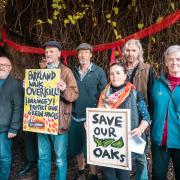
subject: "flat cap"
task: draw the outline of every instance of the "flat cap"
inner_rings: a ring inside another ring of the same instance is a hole
[[[45,44],[44,43],[42,47],[45,48],[48,46],[55,47],[59,49],[61,51],[62,50],[62,46],[61,45],[58,41],[53,40],[49,40],[51,41],[47,41]]]
[[[78,51],[82,49],[86,50],[90,50],[92,53],[93,48],[90,44],[86,43],[81,43],[81,44],[77,46],[76,50]]]

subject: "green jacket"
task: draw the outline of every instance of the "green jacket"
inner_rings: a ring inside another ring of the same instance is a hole
[[[104,88],[107,83],[106,77],[105,73],[102,68],[94,64],[92,64],[91,68],[87,73],[83,79],[81,81],[80,75],[78,71],[78,66],[74,71],[74,75],[76,79],[79,91],[79,96],[77,100],[73,103],[73,107],[72,114],[75,118],[85,118],[86,116],[86,109],[87,107],[91,108],[95,108],[97,105],[98,99],[100,95],[101,92]]]

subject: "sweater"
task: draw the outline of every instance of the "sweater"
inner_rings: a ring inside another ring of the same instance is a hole
[[[20,129],[22,125],[23,113],[23,88],[19,82],[10,75],[9,75],[5,81],[0,89],[0,132],[8,132],[16,134],[19,129]]]

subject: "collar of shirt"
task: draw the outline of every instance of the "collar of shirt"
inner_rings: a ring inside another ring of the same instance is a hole
[[[78,72],[80,76],[81,82],[84,77],[85,77],[87,73],[91,71],[92,67],[92,62],[87,69],[86,73],[84,74],[82,73],[80,65],[78,68]]]
[[[3,83],[4,85],[5,80],[6,79],[0,79],[0,87],[2,87]]]
[[[58,69],[59,65],[59,61],[58,63],[51,64],[47,64],[47,69]]]

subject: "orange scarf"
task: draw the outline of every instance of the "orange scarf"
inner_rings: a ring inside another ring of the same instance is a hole
[[[122,102],[124,102],[124,101],[129,95],[131,91],[131,90],[135,89],[134,85],[129,82],[128,81],[125,85],[125,87],[118,91],[112,94],[110,94],[110,88],[111,84],[109,83],[105,88],[101,94],[98,102],[98,107],[101,108],[108,108],[115,109],[119,107]]]

